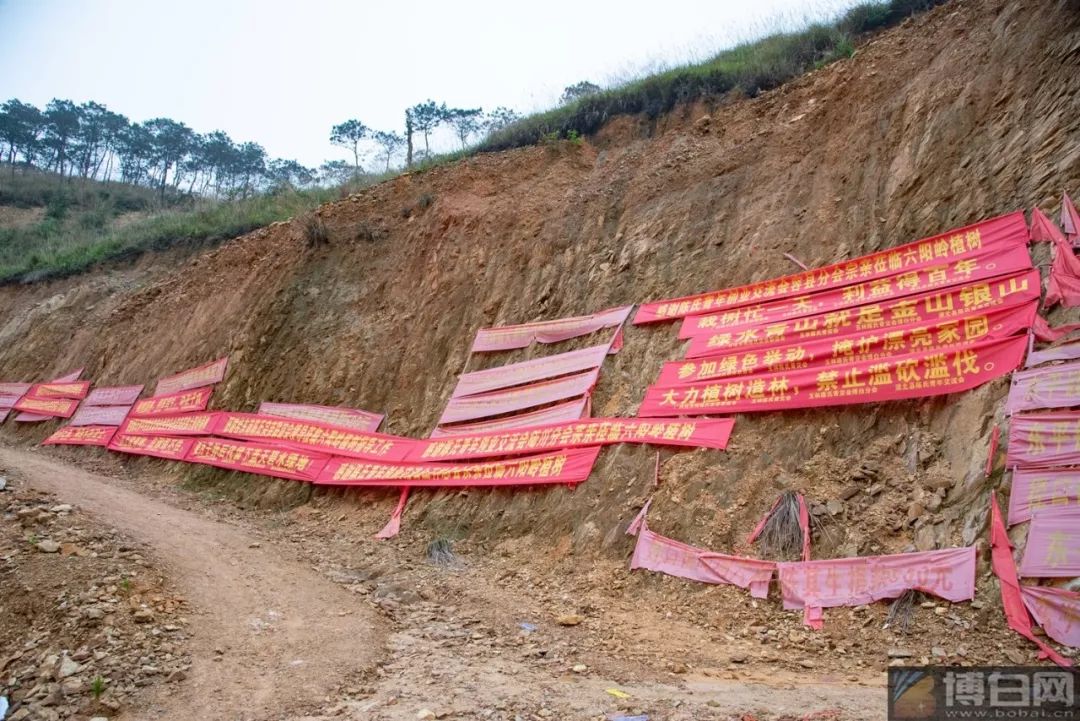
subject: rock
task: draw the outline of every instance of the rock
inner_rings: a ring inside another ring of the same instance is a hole
[[[922,502],[917,501],[909,506],[907,517],[909,522],[920,518],[924,516],[926,512],[926,509]]]
[[[7,478],[4,476],[0,476],[0,491],[2,491],[6,490],[7,486]]]
[[[1027,656],[1021,652],[1015,649],[1007,649],[1005,653],[1006,658],[1014,665],[1025,665],[1029,660]]]
[[[892,648],[888,650],[887,654],[889,658],[903,659],[904,658],[910,658],[914,656],[913,652],[907,649],[897,648]]]
[[[79,672],[81,665],[66,656],[61,660],[56,676],[58,680],[67,678]]]
[[[851,484],[841,490],[840,495],[841,500],[848,500],[858,494],[863,488],[857,484]]]
[[[810,669],[815,667],[815,663],[809,659],[804,659],[799,661],[800,666],[804,668]]]
[[[695,132],[699,134],[707,134],[709,131],[712,118],[708,115],[704,115],[695,121],[693,127]]]
[[[827,510],[830,516],[836,516],[843,512],[844,508],[844,504],[840,500],[834,499],[830,499],[826,505]]]
[[[429,709],[424,708],[418,712],[416,718],[422,721],[433,721],[438,718],[435,713]]]
[[[587,665],[583,664],[577,664],[572,667],[572,671],[576,673],[585,673],[588,669]]]
[[[108,717],[98,716],[90,719],[90,721],[109,721]]]
[[[50,512],[56,514],[65,513],[69,513],[73,511],[73,506],[70,504],[59,504],[49,509]]]
[[[140,608],[133,611],[133,618],[136,623],[148,623],[153,621],[154,617],[153,611],[147,608]]]
[[[561,626],[576,626],[582,623],[584,619],[580,614],[561,614],[556,619],[556,623]]]
[[[44,553],[57,553],[61,548],[60,544],[54,541],[46,539],[38,542],[35,548]]]
[[[948,655],[944,648],[938,647],[932,647],[931,651],[931,655],[936,658],[944,658]]]

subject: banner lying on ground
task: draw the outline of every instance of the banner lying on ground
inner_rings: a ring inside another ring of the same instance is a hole
[[[1072,363],[1042,368],[1023,370],[1013,374],[1008,399],[1006,405],[1006,413],[1010,415],[1020,411],[1036,409],[1064,408],[1080,405],[1080,363]]]
[[[450,398],[457,398],[506,388],[597,368],[601,366],[608,353],[609,343],[587,348],[484,370],[462,374]]]
[[[131,386],[101,387],[92,389],[84,402],[84,406],[129,406],[135,403],[143,389],[144,385],[133,385]]]
[[[96,425],[117,427],[126,419],[131,406],[88,406],[84,404],[71,418],[70,426],[92,426]]]
[[[545,343],[554,343],[589,334],[605,328],[622,326],[634,306],[624,306],[582,316],[508,326],[486,328],[479,330],[471,348],[471,353],[507,350],[527,347],[534,342]]]
[[[29,383],[5,382],[0,384],[0,396],[15,396],[17,398],[26,394],[34,384]]]
[[[1080,464],[1080,411],[1060,411],[1051,413],[1021,414],[1012,417],[1009,429],[1009,443],[1007,451],[1007,468],[1014,468],[1018,466],[1039,467],[1064,466]]]
[[[862,605],[885,599],[896,598],[908,590],[916,590],[954,602],[974,599],[976,554],[974,546],[923,552],[785,563],[777,563],[784,609],[807,609],[806,622],[813,627],[820,628],[822,623],[821,609],[828,607]]]
[[[137,401],[131,409],[131,417],[152,417],[172,415],[180,413],[190,413],[205,410],[213,391],[213,387],[204,387],[166,395],[157,395],[153,397]]]
[[[1025,548],[1019,571],[1021,576],[1030,578],[1073,577],[1080,576],[1080,507],[1061,507],[1041,508],[1033,513]]]
[[[153,436],[188,436],[211,435],[218,415],[215,411],[203,413],[191,413],[151,418],[133,418],[129,416],[120,427],[120,434],[127,434]]]
[[[1044,508],[1067,507],[1080,507],[1080,469],[1054,468],[1017,468],[1012,471],[1008,513],[1008,524],[1013,525],[1030,520],[1033,512]]]
[[[278,441],[326,455],[340,455],[356,458],[386,461],[403,461],[416,441],[409,438],[357,431],[316,421],[282,418],[274,416],[229,412],[219,412],[213,425],[211,435],[261,442]]]
[[[89,390],[90,381],[73,381],[71,382],[52,382],[33,385],[26,395],[39,399],[70,399],[79,400],[85,398]]]
[[[876,302],[784,321],[749,326],[740,331],[721,330],[692,337],[685,353],[686,358],[701,358],[739,351],[762,350],[778,346],[829,340],[841,340],[867,333],[881,333],[885,335],[900,329],[983,314],[1004,308],[1013,308],[1039,299],[1041,286],[1038,270],[1031,269],[946,290],[936,290],[888,302]]]
[[[70,418],[75,412],[79,404],[78,400],[60,398],[50,399],[34,397],[28,394],[20,399],[13,407],[14,409],[46,418],[53,417]]]
[[[342,407],[302,404],[262,402],[258,410],[258,414],[277,416],[287,418],[318,421],[329,424],[366,432],[375,432],[386,416],[359,409]]]
[[[471,420],[508,413],[587,394],[592,390],[599,376],[599,368],[553,380],[544,381],[511,389],[464,397],[450,399],[439,421],[440,425],[453,422]]]
[[[1080,647],[1080,594],[1061,588],[1037,586],[1020,586],[1021,594],[1024,603],[1040,627],[1045,631],[1046,635],[1058,642],[1071,647]]]
[[[413,464],[364,462],[343,458],[332,458],[322,472],[316,483],[331,485],[438,487],[487,486],[554,484],[574,484],[586,481],[599,453],[599,447],[568,450],[510,460],[468,464],[464,463]]]
[[[883,333],[856,333],[845,336],[812,340],[801,343],[739,352],[726,355],[665,363],[656,385],[675,386],[719,378],[744,376],[758,373],[810,368],[826,369],[830,366],[861,361],[884,360],[915,351],[949,350],[981,339],[992,333],[996,337],[1001,338],[1028,331],[1035,314],[1037,297],[1023,305],[954,319],[908,326]]]
[[[652,420],[605,418],[597,418],[512,431],[486,433],[440,440],[416,441],[405,459],[412,462],[455,460],[532,453],[559,449],[620,443],[629,443],[725,449],[735,420],[730,418],[690,420],[662,419]]]
[[[888,360],[835,365],[826,371],[811,368],[782,373],[763,374],[722,382],[704,382],[681,386],[650,386],[638,413],[638,417],[646,417],[764,411],[886,401],[945,394],[968,390],[1010,372],[1019,365],[1027,346],[1027,338],[1023,336],[999,339],[992,336],[949,353],[935,351],[911,353]]]
[[[330,457],[296,448],[283,448],[278,445],[248,442],[217,438],[196,438],[184,457],[185,461],[229,469],[293,480],[314,482]]]
[[[107,446],[117,429],[112,426],[74,426],[70,425],[59,429],[41,443],[44,445],[84,445]]]
[[[52,414],[41,414],[26,412],[21,412],[14,418],[15,422],[41,422],[51,420],[60,417]]]
[[[904,245],[813,270],[738,287],[641,305],[633,321],[636,325],[679,318],[795,296],[801,293],[822,291],[924,269],[962,260],[986,257],[998,251],[1026,247],[1029,232],[1022,211],[1013,213]]]
[[[159,380],[153,396],[173,395],[184,391],[215,384],[222,381],[227,370],[228,358],[224,357],[201,366]]]
[[[151,456],[173,460],[183,460],[195,441],[195,438],[180,438],[165,436],[152,436],[129,434],[118,431],[113,437],[108,446],[109,450],[124,453]]]
[[[430,434],[430,439],[475,435],[510,429],[531,427],[566,422],[582,418],[586,413],[588,402],[586,396],[538,410],[492,420],[436,427]]]
[[[952,295],[948,291],[955,287],[972,286],[969,301],[974,299],[979,287],[992,278],[1005,275],[1009,280],[1005,290],[1017,293],[1031,290],[1023,286],[1019,279],[1032,265],[1026,246],[1017,246],[978,260],[963,260],[951,265],[943,265],[837,289],[798,296],[788,299],[728,311],[718,314],[688,317],[683,321],[679,338],[710,337],[726,332],[737,333],[756,326],[764,326],[802,318],[848,310],[867,304],[879,304],[936,292],[943,302]]]

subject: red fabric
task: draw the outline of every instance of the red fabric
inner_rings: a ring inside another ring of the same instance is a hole
[[[195,441],[195,438],[186,438],[163,436],[154,436],[127,434],[118,431],[113,437],[108,446],[108,450],[123,453],[150,456],[173,460],[183,460]]]
[[[1021,411],[1037,409],[1066,408],[1080,405],[1080,363],[1067,363],[1056,365],[1022,370],[1014,373],[1006,406],[1006,414],[1011,415]]]
[[[547,484],[577,484],[588,478],[599,452],[598,446],[485,463],[437,463],[419,464],[370,462],[337,457],[330,460],[317,480],[319,484],[369,486],[462,487],[532,485]]]
[[[1038,208],[1033,208],[1030,232],[1030,239],[1034,242],[1055,242],[1059,240],[1064,241],[1065,237],[1057,226]]]
[[[384,419],[384,415],[358,409],[304,404],[262,402],[258,410],[258,414],[305,420],[312,420],[366,432],[376,432]]]
[[[206,409],[213,391],[213,387],[204,387],[166,395],[157,395],[153,397],[137,401],[132,408],[130,415],[134,417],[154,417],[201,411]]]
[[[199,438],[194,441],[185,456],[184,461],[291,480],[314,482],[329,459],[326,455],[313,453],[296,448],[274,444],[255,443],[218,438]]]
[[[552,380],[548,380],[508,389],[457,398],[451,398],[439,420],[439,424],[474,420],[518,411],[583,395],[591,391],[598,379],[599,367],[594,369]]]
[[[463,374],[452,393],[450,398],[459,398],[494,391],[598,368],[603,364],[611,344],[607,343],[578,350]]]
[[[1027,578],[1074,578],[1080,575],[1080,507],[1066,505],[1062,506],[1043,506],[1033,511],[1023,556],[1018,573]]]
[[[1008,525],[1013,525],[1030,520],[1034,511],[1045,508],[1064,507],[1080,508],[1080,469],[1072,468],[1017,468],[1012,471],[1008,513]]]
[[[1017,211],[1010,214],[897,247],[817,269],[734,288],[650,303],[641,305],[633,321],[635,325],[676,319],[694,315],[737,308],[878,279],[916,270],[920,271],[936,265],[953,264],[957,261],[985,257],[998,251],[1020,248],[1025,250],[1029,235],[1023,212]]]
[[[518,430],[455,437],[443,439],[415,441],[404,459],[413,462],[440,461],[515,455],[562,449],[621,443],[628,443],[725,449],[735,420],[730,418],[693,420],[687,419],[665,419],[647,420],[627,418],[595,418]]]
[[[777,497],[770,509],[759,521],[748,537],[747,541],[748,545],[754,543],[760,535],[764,528],[769,518],[777,508],[782,499],[781,497]]]
[[[1006,463],[1008,468],[1064,466],[1080,464],[1080,411],[1059,411],[1047,413],[1024,413],[1012,417],[1009,429],[1009,440]]]
[[[1060,218],[1062,227],[1068,239],[1075,245],[1080,239],[1080,214],[1073,202],[1067,193],[1063,193]]]
[[[1027,336],[995,339],[992,329],[985,339],[945,353],[934,350],[853,363],[838,364],[827,369],[811,368],[680,386],[650,386],[637,414],[644,417],[766,411],[887,401],[954,393],[971,389],[1010,372],[1020,364],[1027,347]]]
[[[103,426],[89,426],[77,427],[69,425],[59,429],[41,443],[44,445],[84,445],[107,446],[117,429],[113,427]]]
[[[1043,317],[1036,315],[1032,328],[1036,341],[1047,343],[1056,341],[1075,331],[1080,329],[1080,323],[1070,324],[1051,328],[1048,323]],[[1039,359],[1034,361],[1029,358],[1026,365],[1031,366],[1049,360],[1055,359],[1050,352],[1052,348],[1045,351],[1037,351],[1029,355]]]
[[[527,347],[534,342],[545,343],[554,343],[595,332],[604,328],[621,326],[632,311],[633,305],[610,309],[589,315],[508,326],[481,329],[477,334],[471,349],[471,353],[507,350]]]
[[[6,383],[0,383],[0,396],[13,396],[20,397],[26,394],[34,384],[30,383],[4,382]]]
[[[992,471],[994,461],[998,446],[1000,435],[1000,424],[995,424],[992,430],[985,467],[985,476],[989,477]]]
[[[990,528],[991,560],[992,570],[998,578],[1006,620],[1010,628],[1037,645],[1040,649],[1039,659],[1049,658],[1062,667],[1072,666],[1071,662],[1058,654],[1044,642],[1033,635],[1030,618],[1022,600],[1020,586],[1012,553],[1012,547],[998,505],[995,494],[991,492],[991,513]]]
[[[35,416],[70,418],[75,412],[79,404],[78,400],[62,398],[38,398],[28,394],[20,399],[13,407],[15,410],[22,411]]]
[[[1080,594],[1061,588],[1041,586],[1020,586],[1021,595],[1025,605],[1048,636],[1058,642],[1071,647],[1080,647]]]
[[[85,369],[83,367],[52,380],[50,383],[68,383],[78,381]]]
[[[388,522],[380,532],[376,534],[375,539],[384,540],[395,537],[400,531],[400,524],[403,513],[410,491],[410,487],[405,487],[401,489],[399,500]]]
[[[77,400],[85,398],[89,390],[90,381],[74,381],[72,382],[52,382],[33,385],[26,395],[40,399],[73,399]]]
[[[213,435],[244,440],[271,443],[285,443],[318,453],[364,459],[390,461],[403,461],[417,441],[413,439],[390,435],[357,431],[319,422],[245,413],[223,412],[217,415],[213,428]]]
[[[1072,247],[1062,236],[1054,239],[1053,257],[1047,290],[1044,300],[1044,308],[1049,308],[1058,303],[1062,303],[1064,307],[1074,307],[1080,304],[1080,258],[1076,257]]]
[[[84,406],[128,406],[135,403],[143,389],[144,385],[133,385],[131,386],[101,387],[93,389],[85,399]]]
[[[224,357],[201,366],[159,380],[153,396],[172,395],[184,391],[216,384],[222,381],[227,370],[228,358]]]
[[[576,420],[587,416],[588,397],[586,396],[538,410],[513,415],[491,420],[442,426],[437,426],[430,435],[430,439],[437,439],[470,435],[476,435],[510,429],[532,427]]]
[[[214,430],[215,422],[219,414],[215,412],[199,412],[149,418],[133,418],[129,416],[120,427],[120,434],[154,436],[188,436],[211,435]]]
[[[71,426],[109,426],[118,427],[126,418],[131,406],[88,406],[84,404],[73,416],[70,423]]]
[[[616,329],[608,349],[608,354],[613,355],[622,350],[624,343],[623,327],[620,324]]]
[[[798,498],[799,502],[799,521],[803,536],[802,547],[802,557],[804,561],[811,561],[811,540],[809,514],[808,506],[803,495],[799,494]]]

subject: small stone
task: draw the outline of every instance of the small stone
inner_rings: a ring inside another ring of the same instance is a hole
[[[970,605],[973,608],[978,610],[983,608],[985,604],[981,601],[977,600],[973,600]]]
[[[576,626],[582,623],[584,619],[580,614],[561,614],[556,619],[556,624],[563,626]]]
[[[2,491],[6,490],[7,486],[7,478],[4,476],[0,476],[0,491]]]
[[[108,717],[98,716],[90,719],[90,721],[109,721]]]
[[[136,623],[148,623],[154,620],[154,612],[147,608],[140,608],[133,611],[133,618]]]
[[[910,658],[914,656],[913,652],[907,649],[897,648],[892,648],[888,650],[887,654],[889,658],[895,658],[899,659],[906,658]]]
[[[60,549],[60,544],[54,541],[46,539],[41,541],[36,544],[38,550],[44,553],[57,553]]]
[[[937,606],[934,610],[936,615],[944,615],[948,613],[948,608],[941,606]]]
[[[739,652],[731,655],[730,660],[733,663],[738,664],[742,664],[746,662],[748,658],[747,654]]]
[[[65,513],[69,513],[73,511],[73,506],[69,504],[59,504],[49,509],[50,512],[56,514]]]
[[[437,717],[436,713],[428,709],[421,709],[417,714],[416,719],[423,721],[434,721]]]
[[[61,661],[57,673],[57,679],[65,679],[79,672],[81,665],[66,656]]]
[[[583,664],[577,664],[572,667],[572,671],[576,673],[585,673],[588,669],[587,665]]]
[[[944,648],[938,647],[932,647],[931,651],[931,655],[937,658],[943,658],[948,655]]]
[[[799,661],[800,666],[804,668],[810,669],[815,667],[815,663],[811,660],[807,659],[804,659]]]
[[[830,499],[826,504],[828,512],[830,516],[836,516],[843,512],[844,508],[844,504],[840,500],[834,499]]]

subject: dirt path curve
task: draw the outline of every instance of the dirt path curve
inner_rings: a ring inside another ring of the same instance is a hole
[[[349,674],[371,667],[386,638],[380,618],[370,607],[303,564],[260,540],[261,548],[245,531],[117,486],[104,477],[25,451],[0,447],[0,464],[21,476],[30,485],[76,505],[153,548],[195,610],[192,620],[192,667],[185,682],[164,689],[143,708],[123,715],[120,719],[175,721],[251,721],[284,716],[284,711],[324,702],[329,691]]]

